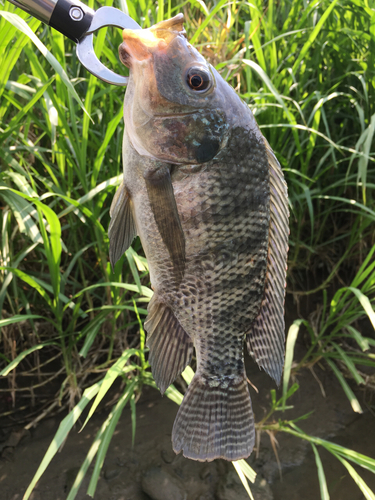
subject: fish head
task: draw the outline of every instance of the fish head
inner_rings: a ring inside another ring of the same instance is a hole
[[[139,154],[171,163],[180,164],[203,163],[212,159],[226,143],[231,121],[236,112],[230,97],[230,91],[237,97],[231,88],[197,50],[188,43],[183,25],[183,15],[180,14],[171,19],[160,23],[146,30],[123,30],[123,42],[119,48],[120,59],[130,70],[130,76],[124,104],[125,127],[132,144]]]

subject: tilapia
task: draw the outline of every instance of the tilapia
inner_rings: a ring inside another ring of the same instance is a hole
[[[174,451],[194,460],[209,461],[218,458],[234,461],[249,456],[254,446],[254,420],[244,364],[244,340],[253,359],[279,384],[284,361],[284,321],[283,317],[288,241],[288,218],[287,189],[280,166],[266,140],[262,135],[250,110],[233,89],[187,40],[183,24],[183,14],[144,30],[124,30],[119,52],[121,61],[131,70],[124,103],[123,182],[116,194],[111,207],[110,242],[110,258],[113,266],[138,234],[148,261],[153,294],[145,324],[151,369],[162,394],[189,363],[195,350],[197,366],[195,375],[185,394],[173,427],[172,442]]]

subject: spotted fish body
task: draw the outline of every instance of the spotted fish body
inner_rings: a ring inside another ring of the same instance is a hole
[[[283,312],[288,232],[287,191],[280,167],[249,109],[239,98],[234,91],[186,40],[182,24],[184,16],[180,15],[146,30],[124,30],[124,42],[120,47],[120,58],[130,69],[130,79],[125,99],[124,178],[111,207],[110,244],[111,262],[115,263],[138,233],[149,263],[151,281],[154,291],[145,325],[150,353],[149,358],[156,383],[163,393],[190,361],[195,348],[197,369],[176,417],[172,435],[173,447],[176,453],[182,451],[185,457],[202,461],[223,458],[231,461],[248,457],[254,445],[254,422],[243,359],[244,339],[252,357],[279,384],[284,360],[284,327]]]

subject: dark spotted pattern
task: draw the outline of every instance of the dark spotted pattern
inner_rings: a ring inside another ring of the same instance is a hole
[[[186,337],[181,336],[182,330],[191,339],[197,354],[197,372],[180,408],[174,427],[172,439],[175,452],[183,451],[185,456],[199,460],[209,460],[220,457],[233,461],[250,455],[253,447],[255,431],[243,360],[243,346],[245,336],[258,315],[264,295],[269,241],[270,209],[270,188],[269,165],[263,137],[249,129],[238,127],[233,129],[226,145],[212,160],[204,164],[170,168],[177,209],[185,239],[185,267],[182,281],[176,278],[175,268],[157,225],[147,197],[142,194],[133,197],[137,227],[150,266],[151,280],[155,293],[149,308],[150,316],[146,324],[152,370],[159,386],[163,391],[190,359],[191,351]],[[151,160],[142,157],[143,169],[160,167]],[[129,144],[127,153],[128,162],[136,161],[137,154]],[[169,311],[165,322],[163,308]],[[185,339],[179,349],[179,337]]]
[[[243,375],[243,338],[250,325],[257,316],[263,295],[267,260],[269,215],[269,168],[264,144],[252,133],[241,128],[237,128],[233,131],[227,147],[197,175],[192,175],[174,183],[176,200],[186,240],[186,270],[184,279],[177,293],[163,295],[172,306],[174,311],[182,326],[194,340],[200,365],[199,370],[205,377],[218,376],[229,377]]]
[[[168,305],[184,330],[192,338],[196,351],[198,364],[197,372],[176,418],[172,438],[175,452],[183,451],[185,456],[199,460],[209,460],[220,457],[232,460],[247,457],[253,448],[255,431],[243,360],[243,347],[245,334],[258,315],[264,292],[267,261],[269,218],[269,168],[263,140],[244,128],[234,128],[226,148],[200,169],[185,169],[184,176],[176,169],[172,179],[177,206],[186,242],[185,276],[180,284],[175,281],[167,255],[154,252],[150,263],[157,284],[153,301]],[[165,360],[155,363],[155,374],[159,375],[159,367]]]

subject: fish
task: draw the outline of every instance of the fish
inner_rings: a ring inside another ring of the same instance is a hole
[[[179,14],[147,29],[124,30],[119,52],[120,60],[129,70],[129,80],[124,100],[123,181],[111,204],[109,233],[111,265],[115,264],[138,234],[148,261],[153,295],[148,305],[148,314],[145,324],[151,369],[155,381],[162,394],[190,363],[195,352],[196,370],[177,413],[172,432],[172,449],[190,459],[204,462],[220,458],[231,461],[247,458],[253,450],[255,438],[254,418],[244,362],[244,344],[257,364],[279,384],[284,364],[284,308],[288,238],[288,207],[287,186],[279,163],[259,128],[251,111],[234,90],[187,40],[183,15]]]

